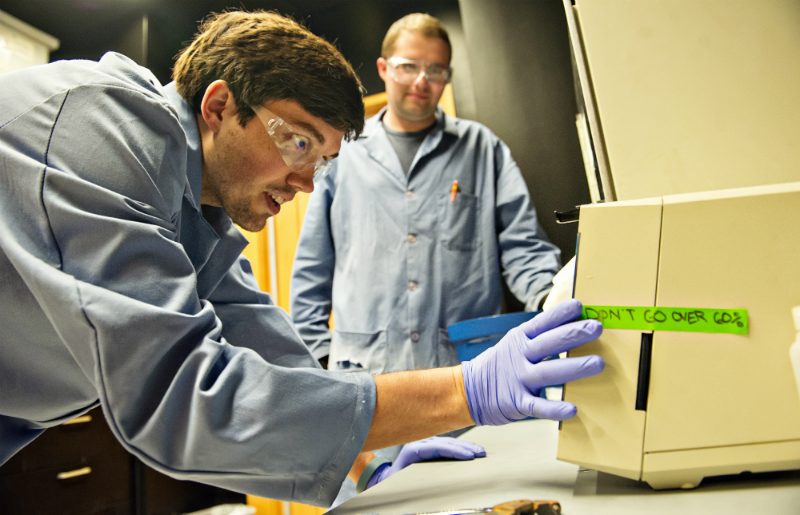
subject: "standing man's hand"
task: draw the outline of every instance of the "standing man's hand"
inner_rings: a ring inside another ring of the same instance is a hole
[[[552,309],[562,302],[572,298],[572,293],[574,281],[576,262],[575,256],[552,278],[553,287],[541,307],[541,311],[548,311]]]
[[[561,401],[553,401],[537,397],[536,393],[543,387],[565,383],[601,373],[605,365],[604,360],[598,356],[560,359],[542,362],[541,360],[597,339],[602,332],[602,325],[596,320],[571,321],[576,319],[582,311],[582,305],[579,300],[572,299],[564,302],[510,331],[500,342],[471,361],[462,363],[462,370],[469,411],[476,425],[500,425],[531,416],[556,420],[572,419],[577,410],[573,404]]]

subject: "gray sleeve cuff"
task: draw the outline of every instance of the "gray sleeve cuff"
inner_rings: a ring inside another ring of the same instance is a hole
[[[376,457],[371,461],[370,461],[359,478],[356,488],[357,493],[362,493],[365,489],[370,479],[377,469],[386,463],[391,464],[391,461],[382,457]]]

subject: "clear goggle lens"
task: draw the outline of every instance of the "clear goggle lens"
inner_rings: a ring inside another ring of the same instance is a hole
[[[399,83],[409,85],[416,81],[421,74],[424,74],[427,81],[433,83],[447,83],[450,79],[452,75],[452,69],[448,66],[421,60],[414,60],[397,57],[392,57],[386,60],[389,65],[392,78]]]
[[[275,144],[284,161],[290,169],[300,173],[306,172],[310,169],[314,169],[313,181],[317,182],[326,176],[332,168],[332,162],[326,160],[320,156],[315,141],[311,138],[297,132],[281,118],[260,106],[251,106],[258,117],[265,127],[269,135]]]
[[[333,167],[333,161],[331,160],[326,161],[324,158],[320,157],[314,165],[314,169],[313,182],[317,183],[326,177],[331,171]]]

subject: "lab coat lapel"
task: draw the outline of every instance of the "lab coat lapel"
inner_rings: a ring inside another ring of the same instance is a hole
[[[198,276],[210,257],[219,240],[219,236],[205,220],[191,197],[191,192],[184,193],[180,216],[179,239]]]
[[[385,106],[379,113],[367,121],[364,132],[361,137],[365,139],[364,145],[371,159],[379,166],[403,184],[407,184],[407,177],[403,170],[399,159],[387,137],[381,122],[383,116],[386,110]]]
[[[223,209],[208,206],[204,207],[202,211],[195,206],[189,194],[185,194],[183,200],[179,239],[195,270],[197,277],[197,291],[200,298],[208,298],[249,242],[230,219]]]
[[[205,265],[198,274],[198,292],[202,298],[206,298],[210,295],[237,260],[249,242],[222,208],[207,206],[202,206],[203,218],[213,229],[218,239]]]
[[[445,126],[445,121],[444,114],[440,107],[437,106],[436,120],[434,129],[426,136],[417,152],[409,170],[409,181],[415,174],[418,162],[437,148],[442,140],[443,134],[443,130]]]

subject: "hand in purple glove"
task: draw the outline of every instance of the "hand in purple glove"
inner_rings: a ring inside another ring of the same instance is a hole
[[[467,398],[471,415],[476,425],[501,425],[531,416],[556,420],[571,419],[576,413],[576,407],[569,402],[545,400],[534,395],[543,387],[564,383],[601,373],[606,363],[600,356],[591,356],[544,361],[542,359],[571,349],[597,339],[602,332],[602,326],[597,320],[588,320],[566,323],[580,316],[582,305],[579,300],[569,299],[508,332],[501,341],[472,360],[461,364]]]
[[[414,463],[439,458],[450,458],[460,460],[471,460],[477,457],[486,457],[486,452],[482,446],[468,441],[447,437],[433,437],[405,444],[393,464],[386,463],[374,471],[365,488],[369,488]]]

